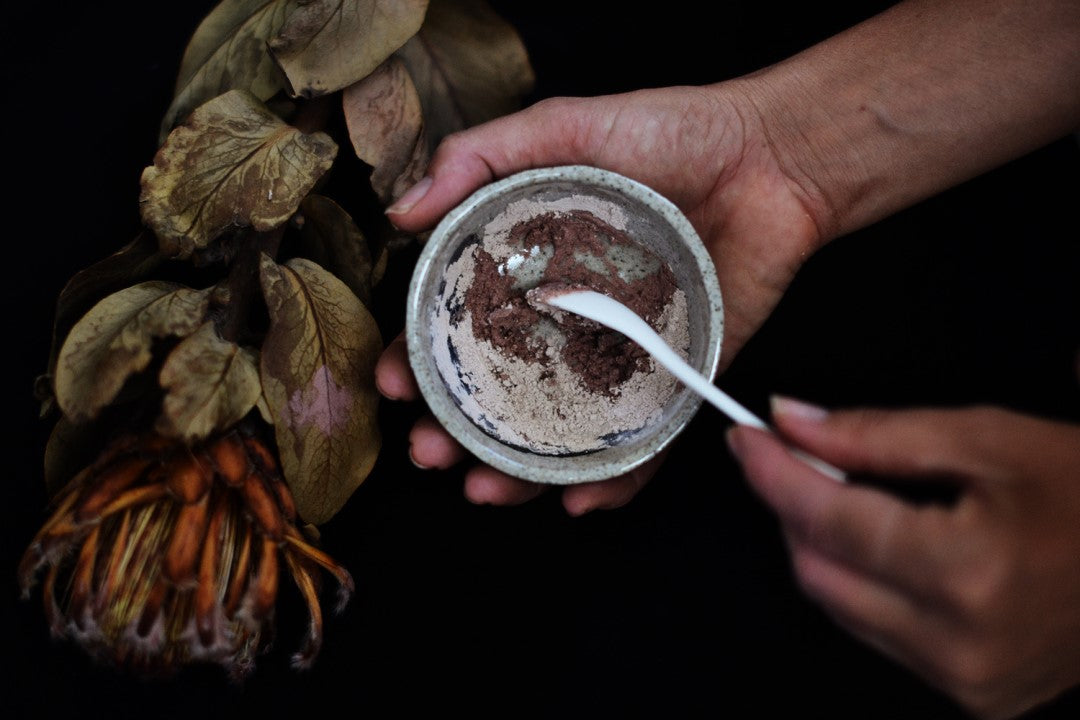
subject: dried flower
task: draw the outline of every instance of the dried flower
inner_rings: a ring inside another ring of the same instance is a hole
[[[93,464],[83,470],[55,499],[56,509],[27,549],[19,568],[19,581],[27,597],[44,568],[43,602],[54,636],[71,638],[100,660],[155,674],[166,673],[192,661],[218,663],[237,679],[247,674],[271,634],[283,563],[309,606],[309,631],[300,651],[292,657],[295,667],[308,667],[319,651],[322,637],[322,614],[318,596],[320,566],[339,581],[339,611],[354,588],[349,573],[308,541],[297,527],[295,505],[271,452],[259,438],[234,430],[193,448],[156,434],[129,435],[113,442]]]
[[[310,632],[294,663],[309,666],[321,646],[320,567],[336,577],[344,602],[353,586],[348,573],[301,534],[296,518],[319,525],[335,515],[372,470],[381,446],[373,368],[384,344],[373,310],[391,256],[414,239],[393,229],[380,210],[416,179],[441,137],[512,110],[534,82],[521,38],[482,0],[365,0],[349,3],[272,1],[256,3],[220,2],[197,29],[184,56],[153,163],[143,171],[139,201],[145,229],[134,243],[77,274],[59,296],[47,374],[36,384],[46,413],[62,412],[46,449],[46,482],[53,488],[117,433],[109,418],[122,416],[156,432],[116,439],[56,496],[54,511],[21,560],[19,578],[26,595],[42,576],[44,605],[55,635],[73,638],[94,655],[125,666],[160,672],[191,662],[217,662],[239,677],[250,671],[255,656],[268,645],[283,564],[310,608]],[[330,169],[369,173],[371,188],[347,184],[348,207],[321,193],[333,191]],[[277,448],[272,454],[263,441],[272,431]]]

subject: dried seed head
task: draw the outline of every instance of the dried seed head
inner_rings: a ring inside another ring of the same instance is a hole
[[[56,501],[55,510],[26,551],[19,569],[19,580],[28,595],[42,569],[47,567],[41,594],[53,633],[70,638],[102,660],[150,673],[170,672],[189,662],[218,662],[236,679],[248,673],[270,637],[283,566],[289,573],[309,607],[309,630],[294,664],[308,667],[321,646],[322,615],[317,592],[319,567],[327,570],[342,584],[341,595],[347,597],[354,585],[347,571],[309,543],[299,531],[292,496],[278,474],[273,453],[257,439],[230,433],[190,449],[155,434],[120,438],[69,484]]]
[[[176,499],[183,503],[193,503],[202,498],[209,489],[213,478],[213,471],[209,464],[193,454],[184,452],[171,463],[167,479],[169,490]]]
[[[236,434],[230,433],[209,446],[209,454],[212,459],[221,479],[229,485],[236,487],[242,485],[248,473],[249,467],[249,457],[240,438]]]

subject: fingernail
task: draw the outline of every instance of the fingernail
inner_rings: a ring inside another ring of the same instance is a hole
[[[487,505],[491,504],[487,498],[483,497],[479,497],[469,493],[468,491],[464,491],[464,495],[467,501],[475,505],[480,506]]]
[[[565,511],[570,517],[580,517],[596,509],[585,501],[579,500],[577,495],[564,493],[562,500],[562,504]]]
[[[737,428],[732,425],[725,433],[725,439],[730,451],[735,458],[741,462],[742,456],[742,445],[738,435],[736,432]]]
[[[407,191],[393,204],[385,210],[385,214],[403,214],[408,212],[426,195],[433,183],[432,177],[424,177],[414,185]]]
[[[492,504],[492,499],[490,493],[490,486],[485,482],[478,481],[477,476],[470,471],[466,476],[463,486],[463,493],[466,499],[471,503],[479,506]]]
[[[771,412],[774,416],[783,415],[790,418],[812,422],[820,422],[827,418],[829,413],[825,408],[783,396],[774,395],[770,399]]]
[[[429,470],[430,466],[426,466],[418,462],[415,458],[413,454],[412,446],[410,445],[408,452],[408,456],[411,463],[417,468],[421,470]]]
[[[391,393],[390,393],[384,388],[377,375],[376,374],[375,382],[376,388],[380,394],[389,400],[397,400],[400,399]]]
[[[576,507],[572,508],[565,508],[568,515],[575,518],[581,517],[591,512],[593,508],[587,507]]]

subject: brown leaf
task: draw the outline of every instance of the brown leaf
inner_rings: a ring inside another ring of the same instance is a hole
[[[154,158],[154,164],[143,171],[140,198],[143,220],[157,233],[163,253],[187,257],[197,248],[203,248],[224,231],[235,226],[250,226],[259,231],[268,231],[284,223],[331,164],[338,148],[325,133],[304,134],[275,117],[250,92],[233,90],[204,104],[194,112],[187,123],[173,130]]]
[[[55,373],[56,362],[62,342],[76,322],[99,300],[107,294],[145,279],[160,265],[164,258],[158,251],[157,243],[151,232],[142,231],[136,239],[115,253],[76,273],[68,282],[58,297],[53,327],[53,336],[48,365],[47,380],[40,385],[40,394],[48,393],[42,400],[50,400],[52,396],[52,377]]]
[[[154,339],[167,336],[185,337],[202,324],[208,308],[210,290],[194,290],[172,283],[150,281],[133,286],[108,296],[95,305],[72,329],[62,347],[57,361],[55,388],[57,400],[65,415],[77,422],[93,417],[114,399],[129,376],[145,368],[151,360],[151,346]]]
[[[267,401],[264,393],[260,392],[255,405],[263,421],[270,425],[274,425],[274,419],[272,411]]]
[[[354,294],[370,309],[373,285],[373,264],[368,242],[349,214],[330,198],[312,193],[301,204],[301,212],[304,219],[301,236],[304,256],[328,270],[345,283]]]
[[[391,247],[389,243],[384,240],[379,240],[372,241],[370,249],[374,257],[371,278],[371,283],[373,288],[378,287],[384,276],[387,268]],[[415,239],[410,237],[410,243]]]
[[[181,342],[168,356],[159,375],[160,386],[167,391],[156,428],[161,434],[191,441],[206,438],[215,431],[226,429],[243,418],[254,407],[262,392],[255,353],[219,336],[213,322],[209,320]]]
[[[336,91],[354,83],[366,76],[418,31],[423,19],[429,0],[300,0],[297,7],[287,19],[279,34],[270,41],[270,49],[286,74],[290,95],[312,97]]]
[[[261,355],[261,374],[264,393],[275,418],[275,430],[282,468],[303,519],[318,524],[326,521],[336,513],[373,467],[381,442],[376,417],[378,398],[374,383],[374,365],[383,345],[374,319],[346,285],[324,269],[305,259],[295,259],[282,266],[263,256],[261,281],[271,320]]]
[[[159,143],[163,143],[170,130],[189,115],[192,110],[208,100],[233,89],[247,90],[261,100],[267,100],[284,87],[284,77],[268,51],[266,42],[276,35],[294,6],[285,0],[223,0],[204,19],[195,32],[184,53],[173,100],[164,117]]]
[[[351,141],[358,157],[373,168],[370,181],[381,201],[388,206],[422,177],[429,159],[420,98],[408,72],[400,59],[392,56],[369,76],[345,89],[343,96],[343,107]]]
[[[426,19],[417,36],[407,42],[397,54],[405,63],[418,91],[424,111],[427,139],[431,150],[448,134],[516,110],[522,98],[533,87],[534,75],[521,39],[512,26],[503,20],[482,0],[431,0]]]
[[[51,497],[57,493],[81,470],[88,465],[107,444],[110,438],[108,432],[109,428],[103,428],[100,421],[90,423],[76,424],[64,416],[60,416],[50,435],[45,448],[43,467],[46,492]]]

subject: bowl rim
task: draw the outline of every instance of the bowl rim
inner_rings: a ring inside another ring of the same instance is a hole
[[[704,374],[713,379],[717,370],[722,346],[724,323],[723,303],[715,266],[698,234],[684,214],[669,200],[645,184],[609,170],[585,165],[563,165],[521,171],[481,187],[448,212],[436,226],[417,259],[409,286],[406,307],[406,338],[409,362],[424,400],[442,427],[478,459],[512,476],[537,482],[563,485],[607,479],[627,473],[653,458],[682,432],[701,406],[702,399],[695,394],[688,395],[682,407],[640,446],[640,452],[624,455],[623,460],[591,463],[573,462],[585,457],[603,455],[603,450],[566,459],[571,461],[539,467],[523,458],[557,458],[561,456],[533,454],[507,445],[487,434],[464,415],[453,399],[434,363],[430,349],[423,346],[419,326],[428,309],[422,306],[423,291],[435,271],[434,260],[460,223],[480,207],[501,195],[529,185],[568,182],[627,195],[656,212],[673,227],[692,255],[709,301],[709,343],[706,348]]]

